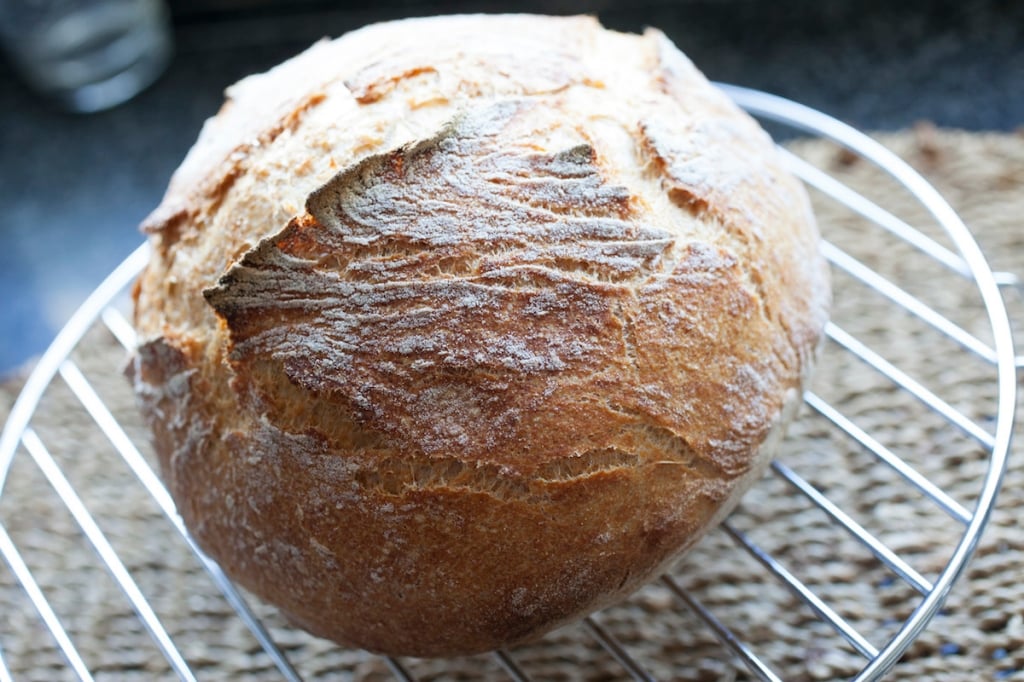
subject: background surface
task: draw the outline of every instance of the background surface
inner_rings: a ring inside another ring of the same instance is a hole
[[[0,302],[0,376],[11,373],[45,349],[53,334],[102,277],[142,241],[136,225],[159,201],[169,177],[197,135],[203,120],[218,110],[225,87],[246,74],[267,69],[324,36],[335,36],[372,21],[438,13],[507,10],[558,13],[596,13],[608,27],[637,31],[648,25],[662,28],[710,78],[758,88],[801,101],[868,131],[903,129],[922,121],[969,130],[1015,130],[1024,125],[1024,3],[1010,1],[889,3],[878,1],[833,0],[816,6],[802,1],[716,0],[569,2],[528,3],[383,1],[366,10],[355,3],[269,0],[179,0],[170,3],[175,25],[176,56],[167,72],[154,86],[123,107],[83,117],[56,111],[27,92],[4,63],[0,63]]]

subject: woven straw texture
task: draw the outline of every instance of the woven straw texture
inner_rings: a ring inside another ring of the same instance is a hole
[[[32,424],[100,525],[200,679],[279,679],[276,670],[158,508],[60,378],[50,384]],[[97,679],[152,680],[173,677],[162,655],[32,459],[22,449],[15,458],[0,503],[0,522],[8,531]],[[1012,452],[1003,493],[976,555],[941,611],[889,678],[913,680],[1024,679],[1024,532],[1016,523],[1024,509],[1024,473]],[[877,646],[883,645],[919,603],[921,597],[786,482],[770,473],[744,500],[730,522],[784,565]],[[675,567],[671,574],[787,680],[839,679],[856,675],[866,661],[724,533],[717,529]],[[965,527],[806,406],[790,433],[779,459],[820,489],[930,581],[945,566]],[[995,269],[1024,274],[1024,135],[973,135],[924,127],[879,139],[924,173],[965,218]],[[835,344],[827,343],[812,389],[954,498],[972,510],[989,458],[979,445]],[[836,271],[834,321],[984,427],[993,427],[995,370],[846,275]],[[655,678],[669,680],[744,680],[751,676],[662,582],[656,582],[596,617]],[[828,199],[814,197],[825,237],[990,344],[991,334],[974,285]],[[17,680],[71,679],[50,637],[11,571],[0,563],[0,651]],[[619,680],[627,674],[578,624],[511,652],[522,668],[536,680]],[[382,659],[315,639],[289,626],[272,608],[250,600],[304,678],[368,680],[392,679]],[[797,141],[790,148],[948,246],[953,245],[903,189],[867,163],[822,142]],[[105,329],[96,326],[71,356],[146,457],[152,457],[121,370],[126,354]],[[493,656],[447,661],[403,661],[418,679],[503,679]],[[0,391],[0,418],[10,409],[20,384],[11,380]],[[1019,290],[1004,291],[1013,318],[1024,322]]]

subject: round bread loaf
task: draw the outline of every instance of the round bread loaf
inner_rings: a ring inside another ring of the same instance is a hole
[[[621,598],[663,569],[733,507],[742,491],[762,473],[796,404],[826,321],[828,282],[808,201],[800,184],[783,171],[767,134],[706,81],[662,33],[619,34],[586,17],[462,16],[381,23],[315,46],[292,60],[231,87],[222,110],[208,122],[145,227],[153,257],[137,286],[136,322],[141,341],[131,372],[169,489],[193,537],[235,580],[317,635],[377,652],[421,656],[467,654],[524,641]]]

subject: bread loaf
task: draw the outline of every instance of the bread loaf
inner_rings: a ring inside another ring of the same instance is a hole
[[[609,32],[587,17],[459,16],[377,24],[314,47],[269,72],[235,84],[172,180],[164,200],[144,223],[153,258],[137,284],[135,320],[141,340],[131,374],[170,491],[190,532],[229,576],[317,635],[377,652],[421,656],[467,654],[524,641],[623,597],[656,574],[724,516],[763,471],[799,399],[826,317],[829,284],[807,198],[800,184],[782,170],[768,135],[705,80],[665,36],[653,29],[640,36]]]

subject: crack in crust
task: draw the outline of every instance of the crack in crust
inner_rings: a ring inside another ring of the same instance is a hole
[[[204,295],[227,323],[231,335],[231,358],[239,375],[258,357],[272,357],[294,383],[338,404],[418,451],[488,451],[519,434],[524,416],[544,403],[555,373],[589,375],[595,366],[618,363],[632,332],[612,333],[624,324],[615,312],[632,293],[625,285],[663,276],[661,255],[675,244],[669,233],[636,220],[628,190],[605,181],[593,148],[582,144],[554,154],[535,151],[515,131],[516,118],[536,104],[510,99],[457,118],[432,138],[363,161],[343,171],[307,199],[307,214],[253,248]],[[481,421],[493,425],[490,439],[475,439]],[[271,403],[272,379],[258,389]]]

